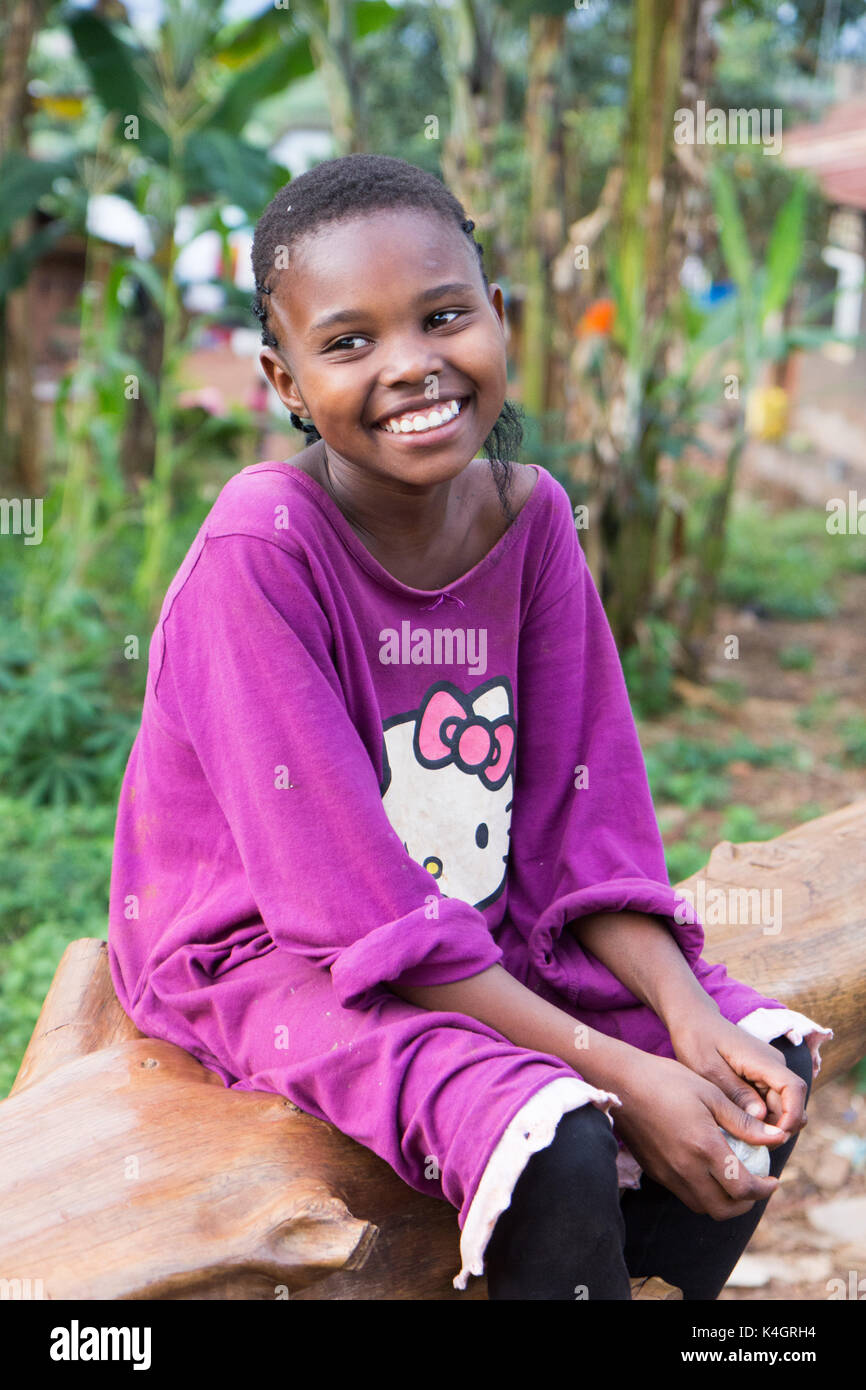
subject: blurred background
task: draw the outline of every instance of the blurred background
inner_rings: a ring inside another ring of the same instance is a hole
[[[866,221],[866,9],[862,0],[621,0],[395,3],[378,0],[293,0],[291,6],[175,0],[66,4],[0,3],[0,953],[0,1095],[8,1091],[64,945],[80,936],[105,936],[112,835],[121,776],[140,716],[150,636],[166,588],[223,483],[247,463],[294,455],[304,444],[260,370],[249,251],[254,223],[280,185],[322,159],[362,150],[401,157],[442,177],[475,221],[489,279],[502,284],[508,312],[509,393],[527,413],[522,463],[541,462],[564,484],[623,659],[674,883],[697,870],[718,840],[762,840],[863,797],[866,786],[866,330],[863,286]],[[833,1214],[841,1191],[860,1193],[858,1238],[866,1255],[866,1070],[861,1067],[817,1096],[814,1118],[744,1265],[723,1297],[823,1297],[855,1216]]]

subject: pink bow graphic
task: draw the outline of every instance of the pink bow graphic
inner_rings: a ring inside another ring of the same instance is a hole
[[[432,691],[419,710],[415,735],[416,755],[426,766],[439,767],[452,762],[466,772],[477,773],[484,785],[493,790],[501,786],[508,776],[514,744],[514,729],[508,715],[492,722],[475,715],[470,701],[440,687]]]

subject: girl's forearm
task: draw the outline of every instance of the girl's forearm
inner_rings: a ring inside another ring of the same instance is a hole
[[[630,1045],[589,1028],[524,986],[497,963],[470,978],[442,985],[414,988],[390,986],[393,992],[415,1005],[432,1010],[461,1013],[486,1024],[518,1046],[559,1057],[591,1084],[614,1092],[627,1075],[636,1050]]]
[[[661,919],[642,913],[628,911],[617,913],[598,912],[569,922],[566,927],[582,946],[598,959],[642,1002],[650,1007],[669,1029],[692,1020],[704,1010],[718,1014],[718,1007],[696,978],[673,935]]]

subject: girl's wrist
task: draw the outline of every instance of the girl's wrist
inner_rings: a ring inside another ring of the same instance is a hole
[[[715,1021],[722,1017],[719,1007],[710,995],[700,985],[695,978],[696,989],[686,994],[678,993],[675,999],[666,1001],[658,1011],[659,1016],[671,1036],[681,1036],[705,1027],[708,1021]]]
[[[626,1085],[641,1057],[640,1049],[578,1023],[574,1029],[574,1051],[567,1055],[565,1049],[558,1053],[590,1085],[619,1094]]]

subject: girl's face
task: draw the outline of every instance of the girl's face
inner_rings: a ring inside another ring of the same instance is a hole
[[[269,319],[283,350],[261,349],[262,367],[288,409],[312,418],[330,457],[356,470],[427,486],[454,477],[476,456],[501,411],[507,386],[503,296],[498,284],[485,289],[474,245],[458,226],[434,213],[394,208],[323,226],[297,242],[269,300]],[[383,422],[408,411],[424,414],[455,399],[463,403],[455,420],[430,431],[394,434],[383,428]]]

